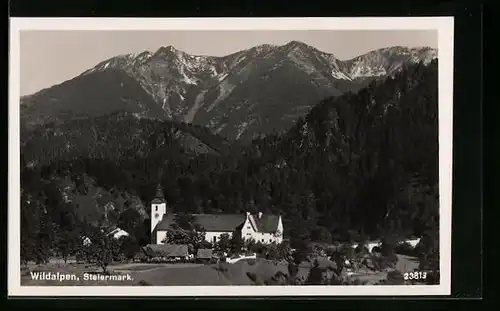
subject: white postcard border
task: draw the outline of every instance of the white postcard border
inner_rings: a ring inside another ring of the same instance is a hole
[[[453,59],[454,21],[453,17],[365,17],[345,18],[149,18],[10,18],[9,77],[9,128],[8,237],[8,296],[218,296],[403,296],[426,295],[451,295],[451,235],[453,104]],[[440,245],[440,285],[396,286],[227,286],[37,286],[21,286],[20,281],[20,140],[19,136],[20,60],[19,34],[21,30],[159,30],[407,30],[438,30],[439,120],[439,137]]]

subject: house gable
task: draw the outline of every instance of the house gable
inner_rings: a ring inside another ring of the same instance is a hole
[[[255,231],[263,233],[274,233],[278,231],[280,221],[281,217],[276,215],[268,215],[261,214],[257,215],[250,215],[250,219],[252,220],[255,225],[256,229]]]
[[[258,231],[258,227],[256,222],[255,221],[254,216],[249,213],[247,213],[247,221],[250,225],[252,229],[253,232],[257,232]]]

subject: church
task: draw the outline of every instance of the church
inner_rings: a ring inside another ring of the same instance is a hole
[[[205,231],[205,238],[207,242],[216,243],[222,234],[227,234],[232,237],[233,232],[238,232],[244,240],[248,240],[252,239],[263,244],[269,244],[273,243],[280,244],[283,240],[283,225],[281,215],[268,215],[261,213],[252,214],[248,212],[244,214],[194,214],[192,215],[196,223],[202,226]],[[167,213],[167,203],[164,197],[162,187],[158,185],[155,198],[151,202],[151,244],[162,244],[167,236],[167,232],[175,221],[175,214]]]

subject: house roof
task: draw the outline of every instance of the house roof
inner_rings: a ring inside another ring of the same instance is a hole
[[[231,232],[243,225],[247,217],[243,214],[193,214],[194,221],[203,227],[205,231],[227,232]],[[156,227],[157,230],[168,230],[171,224],[175,223],[175,214],[167,214],[163,218]]]
[[[129,233],[124,230],[116,226],[113,226],[108,228],[107,235],[113,235],[121,231],[126,233],[127,234]]]
[[[197,258],[205,259],[209,259],[212,258],[213,253],[212,249],[198,249],[197,254]]]
[[[157,256],[166,257],[179,257],[188,256],[188,245],[166,244],[147,244],[143,249],[144,253],[149,256],[153,257]]]
[[[273,233],[277,231],[278,227],[279,220],[279,216],[277,215],[261,215],[260,219],[258,215],[252,215],[254,221],[257,228],[256,228],[258,232],[269,233]]]

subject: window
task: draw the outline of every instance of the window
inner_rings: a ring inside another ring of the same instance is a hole
[[[158,211],[158,206],[155,206],[155,211]]]
[[[213,238],[213,242],[216,243],[217,239],[217,238],[215,235]]]
[[[252,234],[250,233],[246,233],[247,236],[250,236]]]
[[[271,239],[269,239],[269,241],[271,244],[273,240]]]
[[[249,226],[247,226],[247,230],[250,230],[252,228]]]
[[[264,242],[264,239],[260,240],[263,242]]]

